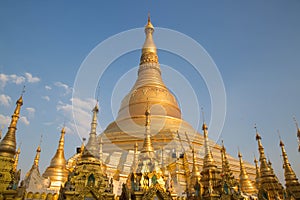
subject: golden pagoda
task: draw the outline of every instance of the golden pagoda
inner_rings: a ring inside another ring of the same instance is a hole
[[[257,190],[252,182],[249,178],[249,177],[245,169],[243,159],[242,160],[242,155],[239,151],[238,154],[238,155],[240,162],[240,174],[239,179],[240,189],[244,195],[252,196],[256,196],[257,194]]]
[[[160,163],[168,167],[172,177],[174,177],[174,185],[183,193],[189,190],[193,191],[193,186],[189,184],[191,172],[193,165],[192,145],[195,152],[203,152],[204,146],[204,139],[203,135],[199,133],[187,122],[181,118],[181,111],[175,97],[167,88],[162,79],[160,65],[158,61],[157,49],[153,39],[154,29],[149,16],[145,29],[146,38],[142,48],[140,62],[136,81],[129,93],[123,98],[116,120],[107,126],[107,128],[97,137],[103,140],[103,161],[107,166],[107,172],[109,176],[113,176],[118,183],[118,194],[121,193],[122,184],[126,183],[127,177],[131,172],[131,164],[133,160],[133,144],[137,143],[142,148],[144,141],[144,125],[146,116],[144,114],[145,109],[148,105],[151,111],[151,137],[153,149],[153,153],[157,155]],[[221,147],[208,139],[211,151],[214,155],[216,165],[221,165],[221,157],[219,154]],[[233,173],[237,178],[239,174],[239,160],[227,154]],[[245,168],[247,169],[250,179],[255,180],[255,167],[249,163],[245,161]],[[195,164],[201,172],[203,165],[203,154],[196,154],[197,161]]]
[[[238,199],[240,198],[235,198],[240,196],[238,189],[238,182],[234,176],[230,167],[226,152],[226,149],[222,139],[221,157],[222,162],[221,179],[222,190],[221,195],[221,199]]]
[[[264,152],[264,148],[261,142],[261,137],[258,132],[257,130],[256,132],[256,139],[258,143],[259,158],[260,164],[260,176],[259,180],[258,197],[260,199],[266,198],[267,199],[283,199],[284,193],[284,189],[283,187],[274,173],[272,168],[271,167],[267,162],[267,160]]]
[[[18,188],[19,192],[20,193],[24,195],[26,199],[33,199],[33,194],[34,194],[36,198],[41,198],[45,197],[52,195],[52,192],[54,195],[56,191],[51,190],[49,189],[50,185],[50,178],[44,178],[40,173],[39,168],[39,164],[41,148],[39,144],[36,150],[36,153],[32,166],[28,172],[27,173],[19,189]]]
[[[86,148],[84,148],[83,152],[77,162],[74,171],[70,173],[67,181],[64,186],[62,190],[61,198],[68,200],[94,199],[98,199],[113,200],[115,195],[113,193],[113,178],[109,179],[105,173],[103,169],[102,162],[98,158],[91,154],[91,152]]]
[[[280,141],[280,145],[282,153],[283,163],[284,174],[285,178],[285,182],[287,197],[289,199],[300,199],[300,185],[295,173],[293,170],[289,161],[288,158],[284,145],[284,144],[281,139]]]
[[[55,190],[58,194],[61,187],[62,186],[64,186],[64,184],[67,180],[68,175],[68,171],[66,167],[66,160],[64,154],[64,144],[65,128],[63,127],[61,131],[61,134],[58,146],[56,153],[52,159],[50,163],[50,166],[48,167],[47,168],[43,175],[43,177],[48,178],[49,176],[51,183],[50,188],[51,190]]]
[[[203,161],[203,168],[201,172],[201,182],[203,189],[202,199],[206,199],[210,200],[215,199],[219,199],[222,191],[221,178],[220,174],[222,174],[220,170],[217,166],[213,158],[213,156],[209,146],[208,133],[208,129],[207,125],[203,122],[202,131],[203,129],[204,141],[204,145],[205,153]]]
[[[258,165],[258,161],[257,161],[256,157],[254,157],[254,161],[256,169],[256,174],[255,183],[257,190],[260,186],[259,184],[260,182],[260,170]]]
[[[194,148],[192,148],[193,164],[191,173],[189,181],[189,186],[191,187],[188,187],[188,195],[186,196],[192,196],[196,198],[200,198],[200,197],[202,193],[202,189],[200,184],[200,180],[201,176],[200,171],[196,163],[197,162]]]
[[[21,152],[20,149],[20,148],[19,146],[16,152],[15,159],[13,167],[13,171],[15,171],[16,173],[17,169],[17,168],[19,160],[19,156]]]
[[[93,109],[92,111],[93,113],[91,125],[91,130],[89,135],[89,139],[87,144],[85,148],[87,150],[94,156],[98,158],[99,158],[99,142],[98,142],[96,130],[97,126],[97,115],[99,111],[98,102],[97,103]]]
[[[22,94],[19,99],[17,101],[15,110],[11,118],[11,121],[6,134],[0,143],[0,194],[4,192],[8,189],[16,189],[17,186],[20,178],[20,171],[17,171],[17,165],[19,153],[17,152],[16,151],[16,133],[18,120],[20,116],[20,111],[22,104],[23,106],[23,101]]]
[[[133,167],[134,171],[128,176],[127,185],[123,184],[123,189],[120,198],[122,200],[136,199],[137,200],[150,200],[154,199],[169,200],[175,199],[175,195],[172,199],[171,193],[166,189],[166,183],[164,175],[162,170],[154,153],[150,132],[151,128],[150,115],[150,110],[148,106],[147,107],[145,114],[146,121],[145,126],[145,134],[143,146],[141,151],[138,157],[138,161],[133,163],[132,169]]]

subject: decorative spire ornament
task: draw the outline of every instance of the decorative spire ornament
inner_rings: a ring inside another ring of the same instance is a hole
[[[51,185],[50,187],[51,189],[59,191],[61,185],[65,185],[63,184],[67,181],[68,175],[68,171],[66,168],[66,160],[64,154],[64,139],[66,131],[64,126],[61,131],[61,134],[59,142],[58,147],[55,154],[50,163],[50,165],[46,170],[43,175],[43,177],[47,178],[49,177],[51,181]]]
[[[97,125],[97,116],[99,111],[98,102],[98,100],[95,106],[92,111],[93,112],[91,126],[91,130],[89,136],[88,143],[86,145],[85,149],[92,155],[97,158],[99,158],[99,141],[97,139],[97,135],[96,131]]]
[[[300,152],[300,129],[297,121],[295,117],[293,117],[297,130],[298,145],[298,152]]]
[[[258,190],[258,197],[259,199],[267,197],[267,198],[272,199],[278,198],[278,197],[282,199],[284,195],[284,189],[283,187],[278,180],[278,179],[274,173],[273,170],[267,162],[267,160],[265,155],[264,148],[261,142],[261,137],[257,130],[257,128],[255,125],[256,135],[256,139],[258,143],[259,158],[260,164],[260,182]]]
[[[143,147],[141,151],[141,153],[147,153],[150,155],[148,156],[153,155],[154,155],[154,150],[151,138],[150,128],[151,128],[150,111],[149,105],[147,103],[147,107],[145,113],[145,137]]]
[[[6,157],[9,158],[14,158],[16,153],[16,133],[18,120],[20,116],[20,111],[21,107],[23,104],[23,97],[22,99],[23,92],[22,94],[16,103],[16,107],[14,112],[11,118],[11,121],[6,134],[0,143],[0,156]]]
[[[246,171],[242,157],[242,155],[239,150],[238,153],[238,155],[240,163],[240,174],[239,176],[240,188],[243,193],[249,195],[253,195],[257,194],[257,190],[250,180]]]
[[[282,153],[283,165],[285,179],[285,183],[287,194],[289,197],[293,197],[295,199],[300,199],[300,185],[295,173],[291,166],[290,162],[289,162],[288,158],[283,141],[280,138],[280,145]]]

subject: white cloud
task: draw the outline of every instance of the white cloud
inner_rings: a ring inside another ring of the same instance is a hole
[[[79,133],[81,137],[88,137],[90,130],[90,125],[92,117],[92,112],[91,112],[96,103],[96,99],[86,99],[84,100],[76,98],[72,98],[74,99],[70,99],[70,104],[68,103],[58,102],[57,109],[60,112],[65,116],[68,122],[67,122],[65,126],[69,128],[71,133]],[[76,126],[74,122],[73,114],[74,113],[76,122]]]
[[[30,123],[26,116],[21,116],[20,119],[21,122],[26,125],[29,125]]]
[[[10,106],[11,102],[11,97],[7,96],[9,95],[1,94],[0,97],[0,105],[7,106],[7,107]]]
[[[0,88],[3,89],[6,85],[8,83],[14,83],[18,85],[23,83],[25,82],[25,78],[22,76],[18,76],[15,74],[10,75],[2,74],[1,72],[0,77]]]
[[[0,115],[0,124],[3,125],[8,126],[10,122],[10,116],[5,116],[1,114]]]
[[[26,72],[25,75],[25,77],[14,74],[9,75],[1,73],[0,76],[0,89],[3,89],[6,85],[8,83],[13,83],[17,85],[19,85],[25,83],[27,79],[28,84],[29,83],[35,83],[40,81],[40,78],[36,77],[33,77],[31,73]]]
[[[45,87],[46,90],[51,90],[52,89],[51,86],[47,85]]]
[[[35,108],[29,107],[26,108],[26,109],[28,113],[28,117],[31,118],[33,118],[35,113]]]
[[[32,74],[31,74],[27,72],[26,71],[25,76],[26,78],[29,83],[36,83],[40,81],[40,78],[38,77],[33,77]]]
[[[60,88],[63,88],[65,90],[65,94],[63,95],[69,94],[72,90],[72,88],[66,84],[61,82],[55,82],[54,85]]]
[[[0,76],[1,87],[4,88],[8,80],[9,79],[7,75],[1,73]]]
[[[16,84],[19,85],[25,82],[25,78],[23,76],[19,76],[15,74],[11,74],[13,75],[9,75],[9,81],[11,81],[11,82]]]
[[[42,96],[41,98],[47,101],[50,101],[50,97],[48,96]]]

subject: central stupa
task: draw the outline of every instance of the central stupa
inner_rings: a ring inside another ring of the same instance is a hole
[[[142,50],[138,72],[137,79],[134,85],[128,94],[123,98],[116,120],[109,125],[99,137],[103,151],[100,153],[104,162],[107,166],[108,175],[113,176],[115,180],[124,181],[131,171],[131,168],[134,157],[134,150],[138,145],[138,150],[141,151],[144,139],[146,118],[145,113],[146,109],[150,108],[151,116],[151,124],[150,133],[156,157],[160,160],[161,167],[166,167],[174,171],[174,178],[178,184],[184,187],[188,181],[193,164],[193,150],[194,148],[196,164],[201,171],[203,163],[204,151],[203,145],[204,141],[203,135],[199,133],[187,122],[181,118],[181,111],[174,95],[167,88],[162,79],[160,65],[158,61],[157,49],[153,39],[154,28],[148,16],[148,21],[145,27],[146,38]],[[208,146],[209,144],[217,166],[222,166],[221,155],[221,147],[209,139]],[[228,159],[236,178],[239,174],[239,161],[228,154]],[[255,180],[255,167],[249,163],[245,163],[245,167],[251,179]]]
[[[145,118],[144,114],[148,105],[150,107],[152,116],[151,117],[152,122],[151,133],[154,143],[154,148],[158,149],[170,142],[174,138],[170,137],[170,132],[186,132],[193,139],[196,132],[188,123],[181,119],[181,111],[175,97],[167,88],[162,79],[160,65],[158,61],[157,49],[153,39],[154,28],[149,17],[145,30],[146,38],[142,49],[142,53],[139,66],[137,79],[133,87],[122,101],[118,114],[117,119],[107,127],[104,133],[111,142],[122,149],[127,150],[133,149],[132,141],[142,144],[144,136],[144,126]]]

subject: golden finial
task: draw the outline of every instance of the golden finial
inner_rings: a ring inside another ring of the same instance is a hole
[[[256,188],[254,186],[249,178],[245,168],[244,165],[243,158],[242,160],[242,155],[238,147],[238,154],[240,165],[240,172],[239,179],[240,185],[242,192],[249,194],[256,194],[257,192]]]
[[[152,35],[154,31],[154,28],[151,22],[150,15],[149,13],[147,23],[145,27],[145,31],[146,37],[144,44],[142,48],[142,55],[140,61],[140,65],[146,63],[158,63],[158,59],[156,46],[153,40]]]
[[[293,118],[296,125],[297,130],[298,144],[298,152],[300,152],[300,129],[298,125],[298,123],[295,117],[295,115]]]
[[[254,128],[256,132],[256,139],[257,141],[262,139],[261,138],[261,137],[258,131],[256,123],[255,124]]]
[[[22,90],[21,95],[22,97],[25,92],[25,87],[27,86],[23,85],[23,89]]]
[[[97,121],[97,115],[99,111],[98,102],[97,100],[95,107],[94,105],[94,107],[92,111],[93,113],[91,125],[91,130],[90,134],[92,134],[96,135]]]
[[[202,129],[203,131],[208,130],[208,128],[205,122],[205,117],[203,107],[201,107],[201,110],[203,118],[203,122]]]
[[[284,144],[280,138],[280,145],[282,153],[283,163],[284,173],[286,184],[286,189],[295,195],[299,197],[300,197],[300,185],[295,173],[291,166],[290,162],[289,164],[288,156],[284,147]]]
[[[43,136],[41,133],[40,141],[36,151],[36,155],[34,160],[34,164],[32,164],[36,167],[38,167],[40,157],[41,147],[40,147],[42,142],[42,138]]]
[[[145,128],[145,137],[142,151],[141,151],[142,153],[149,152],[154,152],[154,150],[151,139],[150,128],[150,112],[148,104],[147,105],[148,109],[146,109],[145,113],[146,117]]]
[[[15,157],[16,149],[16,137],[17,123],[20,116],[20,110],[23,103],[22,94],[19,99],[18,99],[16,103],[16,107],[14,112],[11,118],[11,122],[8,128],[8,130],[6,134],[0,144],[0,156],[8,157],[13,159]]]
[[[20,151],[21,142],[16,152],[15,159],[13,167],[14,172],[18,171],[17,170],[18,163],[19,159]]]
[[[67,180],[68,175],[68,171],[66,168],[66,160],[64,154],[64,137],[66,132],[65,130],[65,126],[64,126],[61,131],[61,134],[59,142],[58,147],[55,154],[50,163],[50,166],[48,167],[47,168],[43,175],[43,177],[50,178],[50,181],[56,184],[58,184],[59,187],[64,184]],[[57,185],[52,187],[56,187],[57,189]]]

